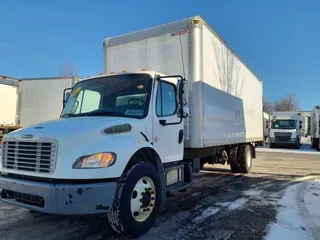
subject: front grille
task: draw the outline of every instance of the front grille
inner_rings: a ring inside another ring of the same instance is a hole
[[[3,142],[3,148],[2,150],[3,158],[2,164],[4,168],[19,170],[35,172],[46,173],[53,173],[56,164],[57,144],[54,140],[38,141],[23,141],[10,140]]]
[[[287,142],[291,140],[292,133],[281,132],[277,132],[276,131],[275,136],[276,141],[283,142]]]

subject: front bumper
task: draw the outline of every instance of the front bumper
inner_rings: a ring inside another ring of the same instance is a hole
[[[53,184],[19,179],[0,176],[1,201],[5,203],[40,212],[65,215],[73,215],[94,214],[106,212],[111,209],[116,191],[117,185],[115,182],[91,183],[87,184]]]
[[[279,145],[294,145],[299,144],[299,140],[298,138],[294,138],[293,140],[293,138],[286,140],[288,141],[283,141],[279,140],[276,138],[270,138],[270,143],[273,143]]]

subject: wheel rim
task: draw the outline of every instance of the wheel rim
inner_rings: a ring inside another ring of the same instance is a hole
[[[136,184],[132,192],[131,197],[131,212],[133,217],[136,221],[141,222],[145,221],[151,214],[153,211],[155,203],[156,196],[155,187],[154,183],[152,179],[148,177],[142,177]]]
[[[247,152],[246,159],[247,167],[250,168],[251,166],[251,150],[248,150]]]

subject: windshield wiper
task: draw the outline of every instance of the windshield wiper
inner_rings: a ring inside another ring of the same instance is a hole
[[[67,113],[61,116],[63,118],[71,117],[75,117],[92,116],[125,116],[125,114],[118,112],[107,111],[95,110],[95,111],[84,113],[75,114],[73,113]]]
[[[62,118],[72,117],[77,116],[77,114],[71,113],[67,113],[60,116]]]

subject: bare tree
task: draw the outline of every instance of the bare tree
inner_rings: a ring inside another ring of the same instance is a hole
[[[63,68],[59,71],[59,76],[62,77],[72,77],[77,76],[77,72],[72,64],[68,63],[69,64],[65,64]]]
[[[269,114],[273,114],[271,113],[273,112],[275,108],[273,102],[269,101],[270,100],[263,99],[263,111]]]
[[[289,93],[291,94],[288,94],[284,97],[274,103],[274,110],[277,111],[298,111],[300,110],[298,100],[297,102],[296,95],[293,93]]]

